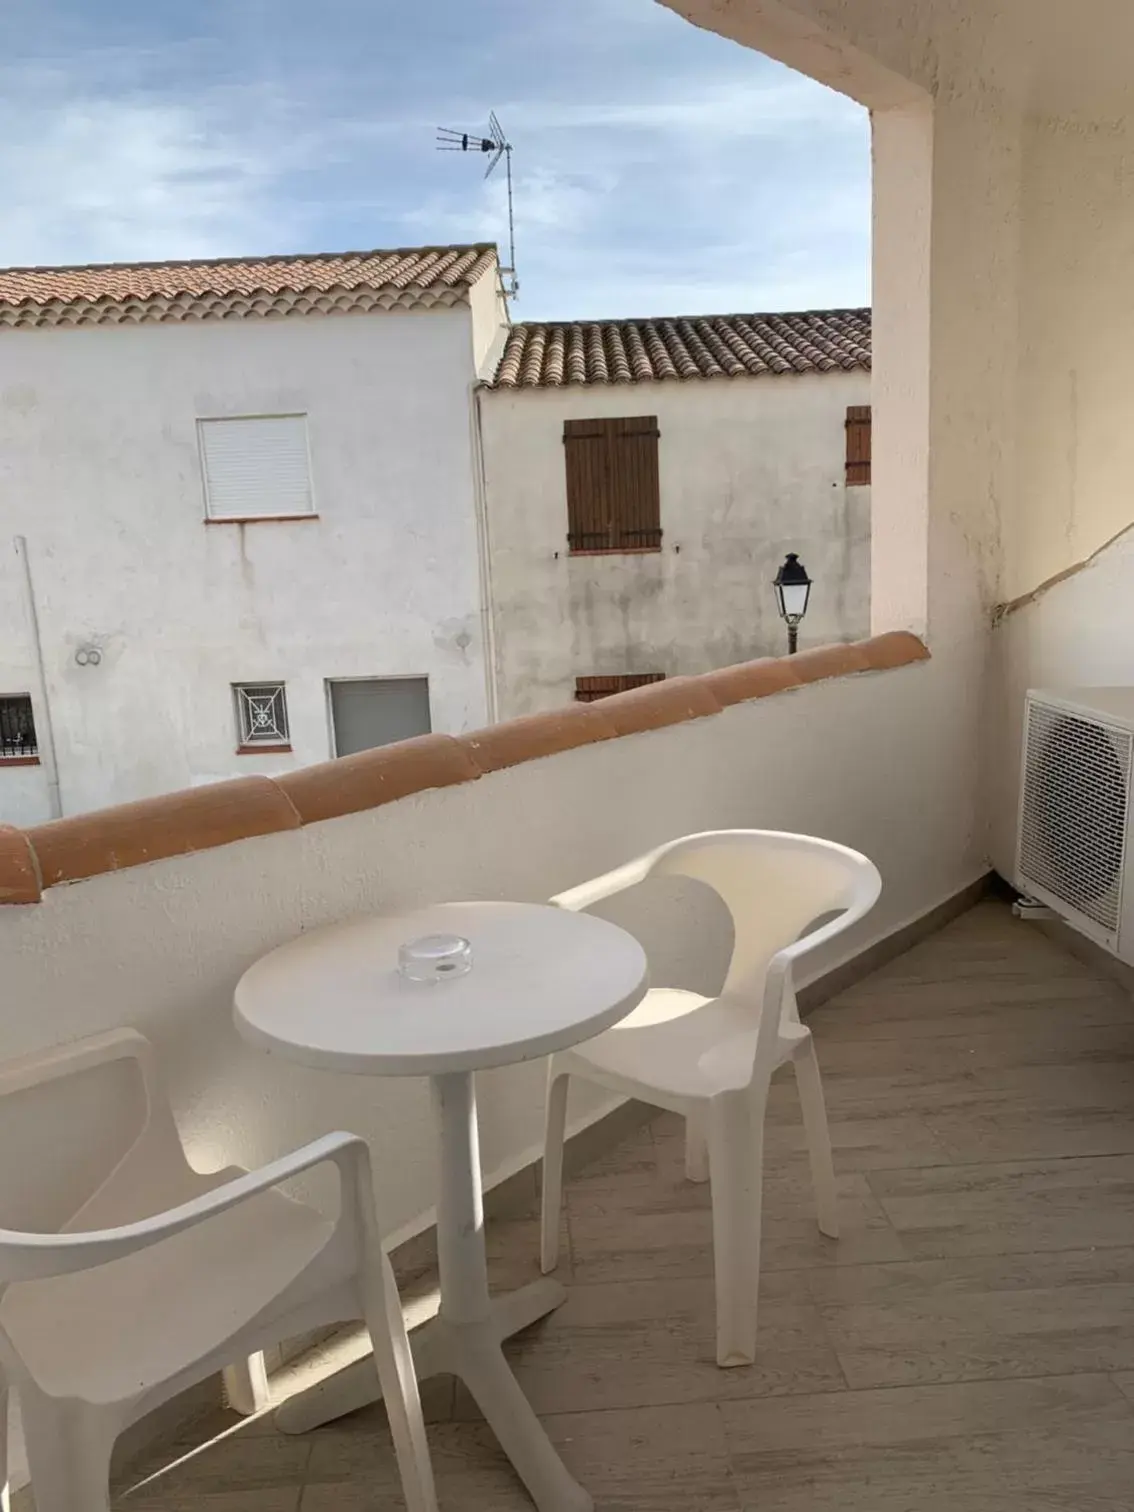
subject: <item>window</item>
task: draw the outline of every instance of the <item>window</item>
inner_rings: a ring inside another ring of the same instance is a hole
[[[222,520],[289,518],[314,515],[309,463],[306,415],[272,416],[198,420],[198,429],[208,518]]]
[[[31,698],[27,694],[0,696],[0,763],[32,764],[38,762],[38,747]]]
[[[869,485],[871,481],[872,429],[872,407],[866,406],[848,406],[846,414],[846,485]]]
[[[660,550],[661,540],[658,450],[659,429],[656,415],[627,418],[564,421],[564,439],[570,552],[601,551]]]
[[[241,684],[234,687],[240,753],[266,750],[290,750],[285,684],[281,683],[264,684]]]
[[[328,693],[335,755],[340,757],[431,732],[431,715],[428,679],[424,677],[336,680],[328,681]]]
[[[637,687],[665,680],[665,673],[646,673],[603,676],[576,677],[575,700],[581,702],[592,702]]]

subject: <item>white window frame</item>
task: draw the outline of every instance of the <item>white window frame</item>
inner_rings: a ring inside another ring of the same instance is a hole
[[[210,523],[246,523],[318,519],[318,509],[315,493],[310,437],[309,414],[305,411],[281,411],[198,416],[196,420],[198,459],[200,469],[205,522]],[[206,455],[205,427],[209,425],[259,420],[298,420],[303,423],[305,456],[310,507],[306,510],[268,514],[226,514],[213,512]]]
[[[290,748],[291,738],[285,681],[266,680],[261,682],[233,683],[232,690],[238,741],[238,751],[275,750]],[[256,712],[253,706],[253,695],[258,695],[260,703],[269,692],[272,705],[278,703],[278,715],[268,729],[257,729],[255,722]]]

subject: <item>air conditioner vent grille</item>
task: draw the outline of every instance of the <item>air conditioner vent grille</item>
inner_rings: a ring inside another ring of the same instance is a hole
[[[1024,781],[1019,848],[1021,880],[1034,882],[1108,932],[1117,931],[1120,914],[1129,781],[1133,739],[1131,732],[1031,700],[1028,705]]]

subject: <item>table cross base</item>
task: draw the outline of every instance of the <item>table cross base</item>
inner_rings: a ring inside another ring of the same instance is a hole
[[[441,1311],[410,1338],[417,1380],[449,1373],[464,1382],[541,1512],[593,1512],[593,1499],[569,1474],[521,1389],[501,1350],[502,1342],[556,1309],[566,1298],[564,1287],[553,1279],[541,1279],[493,1300],[487,1290],[473,1076],[457,1073],[433,1078],[442,1160],[438,1232],[441,1292]],[[373,1360],[367,1356],[288,1400],[275,1412],[276,1425],[286,1433],[303,1433],[379,1400],[380,1392]]]

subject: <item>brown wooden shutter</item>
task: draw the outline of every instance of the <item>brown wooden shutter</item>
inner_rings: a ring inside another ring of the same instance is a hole
[[[572,420],[563,422],[568,510],[568,542],[571,552],[659,549],[661,541],[658,447],[659,429],[656,415],[623,418]]]
[[[590,702],[641,686],[665,680],[665,673],[646,673],[599,676],[576,677],[575,701]]]
[[[846,485],[867,485],[871,483],[872,421],[872,407],[868,406],[848,406],[846,414]]]

